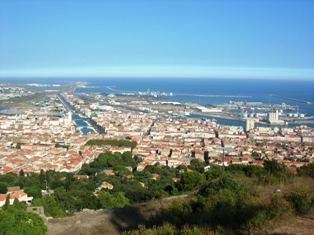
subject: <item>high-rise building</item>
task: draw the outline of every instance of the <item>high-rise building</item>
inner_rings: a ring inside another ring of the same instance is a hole
[[[268,120],[271,125],[283,125],[285,124],[284,120],[280,120],[279,117],[279,112],[277,109],[276,112],[270,112],[268,115]]]
[[[270,112],[268,115],[268,121],[271,123],[278,122],[279,120],[279,113],[277,109],[276,112]]]
[[[252,118],[247,118],[246,121],[246,131],[250,131],[250,130],[254,129],[255,125],[255,120]]]

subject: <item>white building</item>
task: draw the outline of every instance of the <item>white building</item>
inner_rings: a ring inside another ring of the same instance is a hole
[[[73,119],[72,116],[72,112],[68,112],[68,122],[71,123],[72,123]]]
[[[17,187],[17,188],[13,190],[9,190],[6,194],[0,194],[0,207],[3,207],[5,204],[7,198],[9,198],[9,204],[12,205],[13,205],[15,199],[16,199],[20,202],[26,202],[27,204],[31,204],[33,197],[29,197],[25,192]]]
[[[268,120],[270,123],[275,122],[277,122],[279,119],[279,113],[277,109],[276,112],[270,112],[268,115]]]
[[[255,128],[255,120],[252,118],[247,118],[246,121],[246,131],[249,131]]]
[[[284,121],[283,120],[279,120],[279,113],[277,109],[276,112],[270,112],[268,115],[268,120],[271,125],[284,125]]]

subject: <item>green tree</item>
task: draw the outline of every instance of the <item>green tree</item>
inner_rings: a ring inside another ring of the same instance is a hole
[[[206,165],[207,164],[203,161],[198,160],[200,159],[194,159],[192,160],[191,160],[189,168],[191,169],[199,172],[202,173],[204,172],[204,168]]]
[[[54,197],[55,196],[46,196],[42,198],[35,199],[32,204],[34,206],[43,206],[45,211],[45,214],[48,216],[57,217],[61,217],[65,216],[65,209],[61,207]]]
[[[26,186],[24,191],[30,196],[35,197],[33,198],[38,198],[42,197],[41,188],[39,186],[35,185],[33,186],[29,186],[31,187]]]
[[[13,205],[6,209],[7,210],[0,209],[0,235],[15,235],[19,234],[28,235],[44,235],[48,229],[42,220],[38,215],[33,213],[29,213],[22,209],[20,205]]]
[[[98,193],[98,198],[103,209],[104,208],[122,208],[126,206],[129,202],[129,200],[125,197],[124,193],[120,192],[119,192],[112,194],[106,191],[102,191]]]
[[[4,209],[8,209],[10,206],[10,195],[7,195],[6,198],[5,203],[3,207]]]
[[[85,144],[88,145],[105,145],[116,146],[120,146],[131,147],[131,149],[134,149],[136,147],[137,143],[138,142],[126,140],[101,140],[97,139],[95,140],[90,140]]]
[[[307,175],[313,178],[314,178],[314,163],[310,163],[310,164],[303,166],[299,168],[298,169],[298,173],[301,175]]]
[[[22,168],[19,172],[19,176],[25,176],[25,174]]]
[[[3,194],[7,193],[7,189],[8,185],[6,182],[0,182],[0,193]]]
[[[186,172],[181,175],[180,185],[182,190],[187,191],[189,191],[194,189],[202,185],[205,181],[205,176],[202,174],[198,172]]]
[[[264,163],[264,167],[265,171],[269,173],[269,174],[278,175],[283,173],[287,173],[287,169],[283,164],[277,163],[279,162],[273,159],[271,160],[265,160]]]

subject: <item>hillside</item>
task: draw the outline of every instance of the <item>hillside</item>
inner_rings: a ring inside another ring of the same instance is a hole
[[[155,215],[161,208],[166,208],[172,205],[173,201],[180,202],[186,201],[189,196],[185,195],[170,197],[157,201],[153,201],[125,207],[126,208],[121,208],[98,210],[86,210],[74,214],[74,215],[63,218],[53,219],[49,220],[48,227],[48,231],[47,235],[87,235],[110,234],[114,235],[121,233],[127,229],[136,228],[139,224],[143,224],[147,222],[151,216]]]
[[[149,217],[153,215],[162,208],[165,208],[172,204],[174,200],[177,201],[183,201],[187,199],[171,197],[160,201],[149,202],[117,209],[94,210],[86,210],[79,212],[72,216],[56,219],[51,219],[48,224],[48,230],[47,235],[89,235],[112,234],[110,235],[120,234],[127,229],[136,227],[140,224],[147,222]],[[277,221],[264,227],[264,228],[253,231],[250,233],[254,235],[267,234],[287,234],[291,235],[293,234],[312,235],[314,230],[314,218],[301,217],[299,216],[295,217],[293,216],[288,219]]]

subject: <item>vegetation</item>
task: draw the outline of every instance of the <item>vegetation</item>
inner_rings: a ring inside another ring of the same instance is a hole
[[[125,197],[124,193],[120,192],[115,193],[111,194],[111,193],[105,191],[101,191],[98,196],[100,203],[103,208],[122,208],[128,204],[129,202],[128,198]]]
[[[140,227],[128,234],[181,234],[187,227],[192,228],[186,234],[214,234],[236,232],[240,233],[264,226],[270,222],[296,215],[304,215],[314,209],[314,186],[312,181],[308,181],[302,176],[292,176],[288,171],[286,167],[274,161],[265,161],[264,168],[256,166],[232,165],[225,168],[225,171],[219,167],[213,167],[207,172],[203,173],[207,180],[199,180],[198,191],[192,199],[185,203],[175,203],[171,207],[162,210],[153,218],[149,222],[147,227]],[[191,180],[190,185],[194,185],[194,173],[201,174],[197,171],[184,173],[183,172],[182,176],[190,174],[187,178]],[[275,180],[261,182],[260,179],[271,177]],[[179,184],[184,186],[186,181],[184,176]],[[295,181],[301,181],[304,185],[295,185]]]
[[[56,143],[55,146],[57,148],[64,148],[68,150],[70,146],[68,145],[67,145]]]
[[[148,166],[142,171],[138,172],[136,168],[141,159],[133,156],[129,151],[122,154],[109,152],[98,155],[100,156],[89,164],[85,164],[78,174],[50,171],[27,175],[23,174],[16,175],[12,174],[0,175],[0,191],[6,193],[6,186],[20,186],[30,195],[34,197],[33,206],[44,206],[46,216],[61,217],[83,209],[120,208],[130,204],[159,199],[164,197],[188,193],[194,195],[192,199],[186,203],[175,204],[169,208],[162,210],[146,224],[147,227],[141,227],[137,230],[128,232],[130,234],[209,234],[227,231],[246,231],[262,226],[270,221],[280,219],[286,216],[301,215],[313,211],[314,205],[313,169],[311,164],[298,170],[298,175],[292,175],[285,166],[273,160],[265,161],[264,167],[246,165],[233,165],[223,168],[211,165],[209,170],[204,171],[205,164],[198,160],[193,160],[190,166],[174,168],[158,165]],[[8,211],[1,210],[1,218],[11,218]],[[113,189],[104,189],[100,187],[104,182],[112,185]],[[41,191],[46,189],[50,188],[43,196]],[[295,182],[302,182],[302,187]]]
[[[140,159],[136,157],[132,158],[132,154],[129,152],[124,152],[123,154],[117,153],[114,154],[110,153],[106,153],[100,154],[98,158],[93,162],[92,163],[83,165],[81,169],[80,174],[85,174],[90,176],[100,172],[106,169],[112,169],[119,173],[121,175],[127,175],[132,172],[130,172],[126,167],[131,167],[132,171],[136,168],[137,164],[141,161]]]
[[[137,172],[136,168],[141,159],[133,156],[130,152],[120,153],[112,153],[108,152],[102,154],[94,161],[89,164],[85,164],[77,174],[88,176],[88,178],[80,179],[76,178],[74,173],[69,173],[50,171],[45,172],[43,171],[39,174],[34,173],[26,176],[12,174],[0,175],[0,190],[6,192],[7,186],[19,186],[25,190],[29,195],[34,197],[33,206],[43,206],[45,210],[45,215],[53,217],[61,217],[81,210],[85,208],[92,209],[122,207],[128,204],[137,203],[172,195],[177,195],[179,186],[174,182],[173,178],[179,176],[179,170],[167,167],[155,166],[150,166],[141,172]],[[103,189],[96,193],[96,189],[105,181],[114,186],[112,190]],[[46,190],[47,186],[52,194],[42,195],[41,190]],[[112,170],[114,175],[109,176],[105,174],[104,170]],[[159,179],[153,179],[153,174],[161,175]]]
[[[312,163],[301,167],[298,169],[298,173],[301,175],[309,176],[313,178],[314,178],[314,163]]]
[[[300,190],[292,192],[290,194],[286,195],[286,199],[290,202],[295,210],[298,214],[304,214],[308,212],[313,206],[314,205],[314,201],[313,192],[311,192],[303,190]]]
[[[202,185],[205,181],[205,176],[202,174],[198,172],[184,172],[181,176],[180,184],[179,185],[181,190],[186,191],[190,191],[196,188],[200,185]]]
[[[18,234],[29,235],[42,235],[46,233],[47,229],[46,225],[44,224],[42,220],[37,214],[26,212],[26,205],[22,204],[15,200],[14,205],[10,206],[5,206],[0,209],[0,235],[14,235]]]
[[[85,144],[88,145],[108,145],[112,146],[127,147],[131,147],[132,149],[136,147],[137,143],[135,141],[123,140],[99,140],[95,139],[97,140],[90,140]]]
[[[144,226],[139,226],[138,230],[130,231],[123,233],[126,235],[161,235],[165,234],[170,235],[217,235],[221,234],[217,231],[213,231],[207,228],[200,227],[194,226],[186,226],[180,229],[179,229],[174,226],[170,224],[166,224],[162,226],[154,226],[151,228],[147,228]]]

